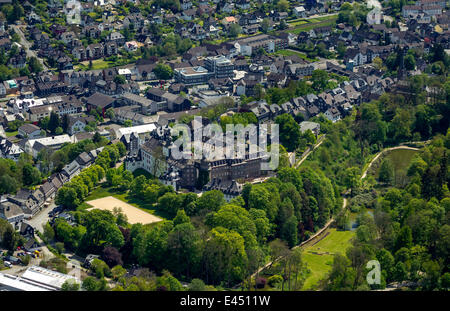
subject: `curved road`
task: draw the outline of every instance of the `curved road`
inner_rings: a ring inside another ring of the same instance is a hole
[[[397,147],[387,148],[379,152],[372,160],[361,176],[361,180],[365,178],[367,174],[368,171],[374,162],[383,154],[387,152],[389,152],[393,150],[404,149],[409,150],[413,150],[417,151],[421,149],[413,147],[405,146],[395,146]]]
[[[384,149],[382,151],[378,152],[376,156],[372,159],[368,166],[364,171],[360,178],[360,181],[366,177],[368,171],[374,162],[383,154],[390,151],[400,149],[415,150],[417,151],[421,149],[402,145],[398,146]],[[292,248],[293,249],[304,246],[306,244],[322,234],[334,221],[334,217],[332,217],[323,227],[308,239],[297,245]],[[272,261],[269,262],[262,267],[257,270],[253,275],[252,273],[252,278],[271,265],[275,262],[283,258],[284,257],[280,257]],[[323,139],[318,143],[314,147],[309,153],[304,156],[296,166],[296,168],[307,158],[310,153],[320,146],[323,141]],[[346,197],[343,197],[342,210],[344,210],[347,206],[347,201]],[[423,143],[429,142],[428,140]],[[417,143],[416,141],[411,143]],[[349,191],[347,189],[346,193]]]

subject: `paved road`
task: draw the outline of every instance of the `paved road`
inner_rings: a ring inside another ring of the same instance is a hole
[[[41,253],[40,256],[39,261],[44,260],[48,260],[56,256],[47,248],[47,247],[45,243],[41,240],[39,236],[36,235],[35,237],[36,241],[40,244]]]
[[[21,41],[20,40],[21,45],[25,48],[27,55],[27,57],[36,57],[42,65],[44,71],[46,71],[49,69],[48,68],[44,63],[42,59],[38,57],[36,53],[31,49],[32,45],[25,37],[25,36],[21,28],[17,25],[10,25],[19,36]]]
[[[28,221],[34,228],[42,233],[43,233],[43,229],[45,224],[49,221],[50,217],[49,218],[49,213],[52,209],[56,207],[56,206],[53,199],[48,207],[44,207],[42,211],[41,211],[30,219]]]

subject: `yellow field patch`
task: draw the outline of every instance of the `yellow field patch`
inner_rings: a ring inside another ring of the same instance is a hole
[[[127,216],[129,224],[133,224],[138,223],[147,224],[162,221],[162,219],[139,209],[127,203],[115,198],[111,196],[93,200],[86,202],[86,203],[94,207],[87,210],[91,210],[95,208],[103,210],[108,210],[112,212],[114,208],[121,208],[123,213]]]

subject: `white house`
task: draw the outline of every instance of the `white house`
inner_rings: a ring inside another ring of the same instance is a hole
[[[82,121],[78,119],[73,122],[73,123],[69,125],[68,130],[69,134],[73,135],[77,133],[84,132],[85,126],[86,126],[85,122],[82,122]]]
[[[130,41],[125,43],[125,49],[129,52],[133,52],[137,50],[138,48],[138,43],[135,41]]]
[[[37,126],[33,124],[24,124],[18,128],[18,133],[21,137],[31,139],[40,138],[41,136],[41,129]]]
[[[341,116],[337,108],[335,107],[331,107],[325,112],[325,116],[331,121],[334,123],[341,119]]]
[[[305,18],[307,17],[305,8],[302,6],[298,6],[293,9],[293,12],[295,16],[301,18]]]
[[[193,4],[192,3],[190,0],[181,0],[180,2],[182,11],[183,10],[187,10],[191,8]]]
[[[19,223],[23,220],[25,215],[24,214],[23,210],[19,206],[14,203],[4,200],[6,201],[0,202],[0,218],[4,219],[10,223],[14,225],[14,224]]]
[[[383,17],[381,9],[377,7],[376,7],[370,11],[367,15],[366,20],[369,25],[380,24],[381,24],[382,17]]]
[[[46,138],[41,138],[28,140],[25,144],[24,148],[26,152],[33,155],[33,157],[37,157],[37,155],[42,148],[42,147],[46,148],[50,148],[55,150],[60,148],[64,143],[73,143],[72,139],[69,135],[65,134],[64,135],[45,137]]]
[[[80,1],[76,0],[69,0],[66,4],[64,8],[64,12],[66,15],[66,22],[71,25],[80,25],[81,23],[81,16],[82,6]]]

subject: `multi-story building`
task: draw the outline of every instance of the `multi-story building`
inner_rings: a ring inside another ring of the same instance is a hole
[[[185,84],[186,85],[193,85],[206,84],[210,78],[211,74],[207,69],[201,66],[195,66],[197,67],[192,67],[176,68],[174,71],[174,77],[176,82]]]
[[[121,97],[124,102],[128,105],[137,105],[141,107],[140,111],[144,114],[153,114],[166,108],[167,108],[167,102],[163,101],[164,102],[156,102],[141,96],[132,93],[126,92]]]
[[[421,13],[423,13],[429,16],[436,16],[442,14],[442,3],[438,2],[434,3],[429,1],[423,1],[425,2],[418,3],[415,5],[406,5],[402,7],[402,14],[404,18],[411,17],[415,17]],[[445,8],[445,3],[444,6]]]
[[[211,161],[206,161],[201,164],[201,169],[208,171],[209,176],[209,180],[217,179],[224,180],[252,179],[266,175],[268,171],[261,171],[261,165],[263,161],[263,157],[256,157],[252,159],[251,158],[241,159],[226,159]]]
[[[216,78],[226,78],[230,77],[230,78],[234,76],[233,69],[234,71],[234,65],[229,59],[222,55],[219,56],[207,57],[205,61],[205,66],[208,71],[212,73],[212,75]]]
[[[191,104],[190,100],[175,94],[170,93],[166,91],[156,88],[150,88],[147,92],[147,98],[158,103],[157,111],[163,110],[167,110],[173,112],[177,112],[187,110],[189,110]]]
[[[251,56],[252,54],[257,52],[261,47],[268,53],[272,53],[277,50],[286,48],[288,45],[288,40],[286,39],[279,38],[265,34],[261,34],[263,35],[259,35],[239,40],[235,42],[235,46],[238,51],[241,55]]]
[[[68,143],[73,143],[73,140],[67,134],[63,134],[65,135],[54,136],[36,139],[32,139],[27,141],[24,146],[24,150],[28,153],[33,155],[33,157],[37,157],[38,152],[44,148],[49,148],[55,150],[59,149],[63,144]]]

